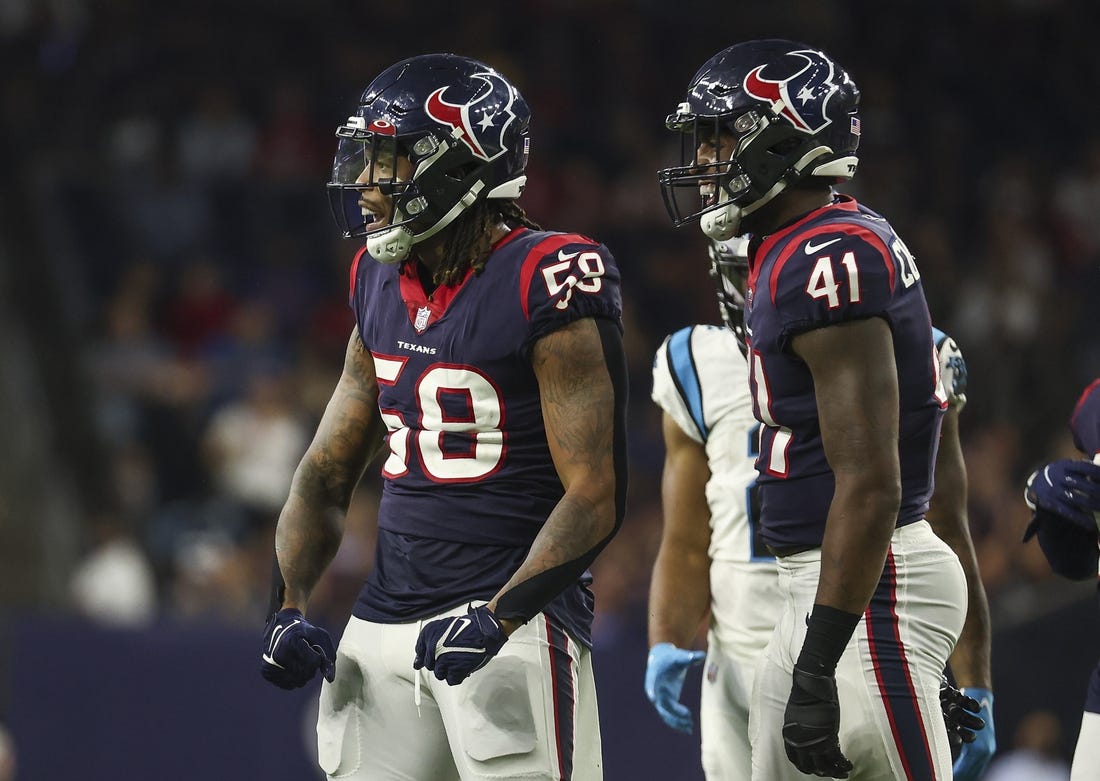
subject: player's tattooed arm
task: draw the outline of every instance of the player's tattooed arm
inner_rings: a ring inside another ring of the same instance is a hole
[[[579,577],[613,535],[621,521],[625,491],[624,410],[626,398],[625,371],[620,334],[613,323],[586,318],[571,323],[538,340],[532,351],[532,364],[539,384],[544,422],[550,451],[565,493],[544,524],[522,565],[489,604],[509,632],[531,617]]]
[[[970,533],[967,511],[968,481],[959,434],[959,418],[961,405],[951,405],[945,413],[941,430],[941,438],[935,469],[935,492],[926,516],[937,535],[953,549],[959,559],[966,577],[968,592],[967,616],[961,635],[949,662],[956,684],[962,688],[991,689],[990,649],[991,645],[991,627],[988,603]]]
[[[342,538],[344,519],[353,493],[367,465],[380,450],[384,441],[385,426],[377,408],[378,388],[372,356],[363,344],[356,329],[349,340],[342,374],[310,444],[295,473],[288,498],[279,517],[275,542],[276,554],[285,588],[281,606],[304,610],[311,592],[335,554]]]

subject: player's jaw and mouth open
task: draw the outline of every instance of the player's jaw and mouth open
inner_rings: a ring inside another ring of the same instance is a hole
[[[393,214],[393,196],[384,193],[392,183],[408,181],[412,173],[410,160],[403,156],[398,156],[395,166],[385,165],[382,161],[366,166],[356,181],[363,187],[359,190],[358,202],[364,221],[364,231],[368,233],[386,227],[391,223]]]
[[[696,172],[701,175],[710,175],[699,182],[699,193],[703,210],[716,206],[718,202],[718,181],[730,173],[730,165],[723,166],[719,163],[729,163],[732,159],[735,143],[733,137],[728,132],[719,132],[717,138],[707,135],[700,135],[696,152]]]

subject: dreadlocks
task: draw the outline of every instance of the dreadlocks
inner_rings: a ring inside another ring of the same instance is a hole
[[[484,268],[491,250],[493,229],[501,219],[511,228],[523,226],[539,231],[540,226],[529,218],[521,207],[513,201],[483,200],[474,205],[454,223],[454,235],[447,245],[445,257],[433,274],[433,282],[438,285],[454,284],[460,282],[470,267],[479,275]]]

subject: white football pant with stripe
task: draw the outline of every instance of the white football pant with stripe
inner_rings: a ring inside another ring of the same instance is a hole
[[[894,531],[883,576],[836,669],[841,714],[839,735],[841,751],[854,765],[849,781],[951,781],[952,757],[939,700],[940,678],[964,624],[968,593],[961,565],[952,550],[936,536],[925,520]],[[820,571],[820,549],[778,558],[780,591],[784,596],[784,606],[771,642],[758,667],[750,715],[750,738],[752,745],[753,781],[801,781],[806,778],[786,757],[782,736],[783,716],[790,691],[792,670],[805,639],[807,619],[813,607]]]
[[[317,727],[319,764],[329,778],[356,781],[473,781],[509,779],[599,781],[603,778],[600,734],[590,652],[540,614],[514,633],[495,658],[456,687],[436,679],[430,670],[413,670],[414,648],[421,626],[432,619],[466,614],[466,604],[432,617],[408,624],[379,624],[351,617],[338,648],[335,683],[322,683]]]

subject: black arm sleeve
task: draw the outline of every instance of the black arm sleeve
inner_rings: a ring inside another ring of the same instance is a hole
[[[279,611],[282,607],[285,594],[285,585],[277,557],[273,555],[272,562],[272,568],[270,598],[267,616],[269,617]]]
[[[495,613],[498,618],[527,622],[557,596],[578,580],[620,528],[625,514],[628,468],[627,463],[626,416],[628,397],[628,381],[626,357],[618,323],[604,318],[595,318],[613,388],[614,401],[613,457],[615,476],[615,522],[611,533],[590,550],[574,560],[557,565],[518,584],[499,598]]]

